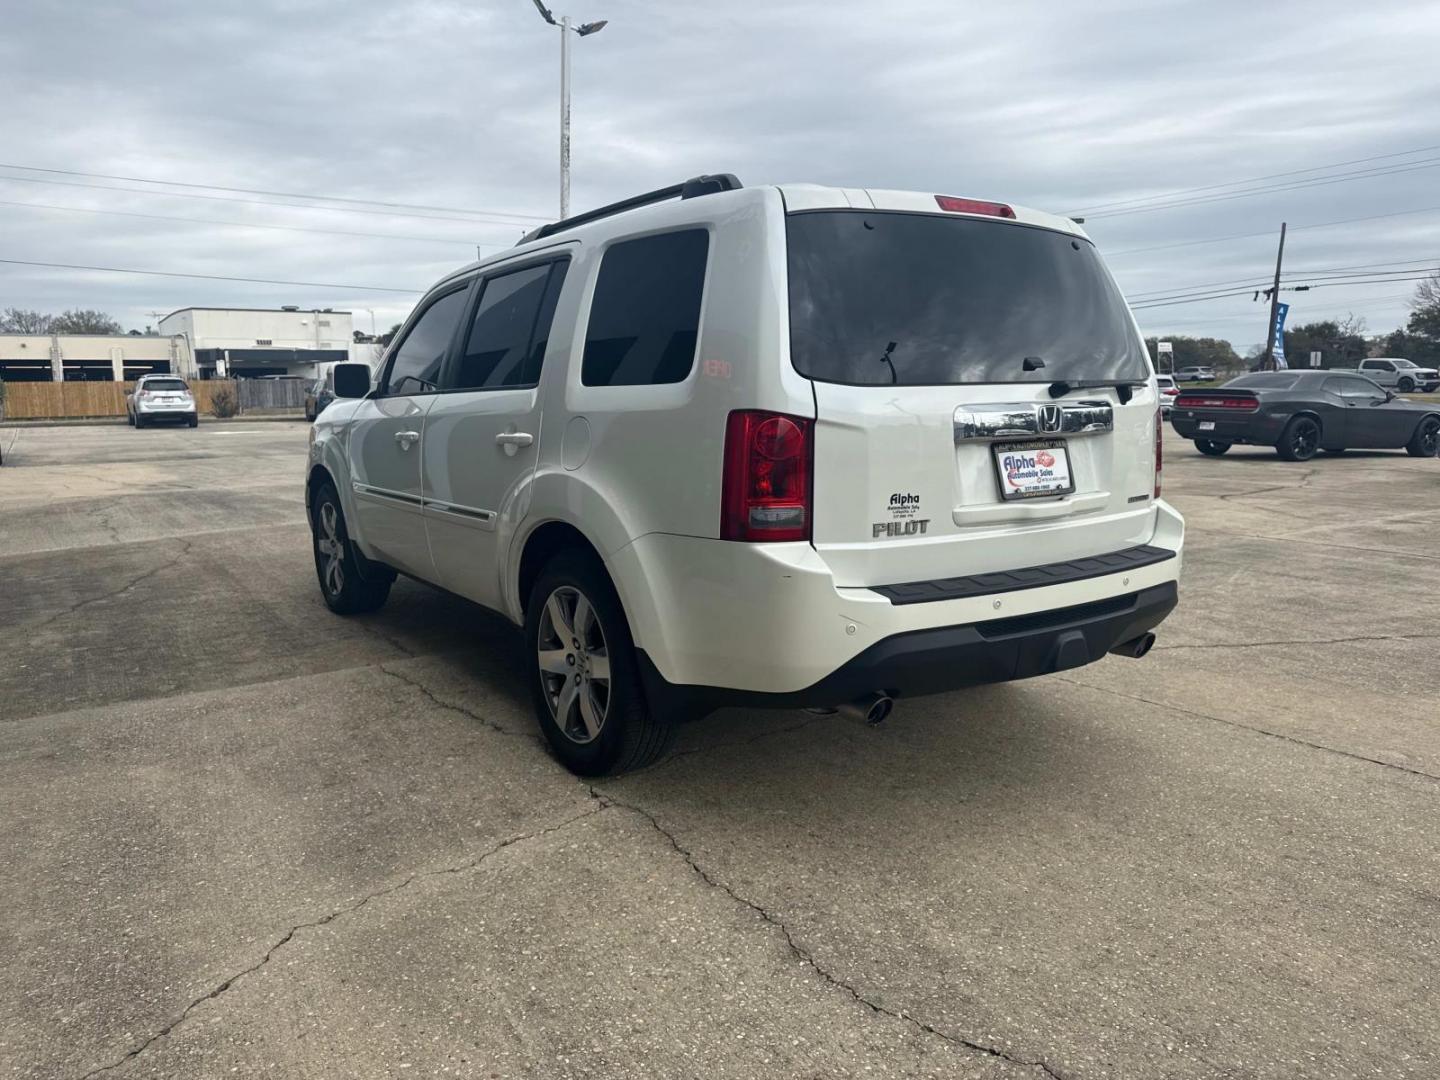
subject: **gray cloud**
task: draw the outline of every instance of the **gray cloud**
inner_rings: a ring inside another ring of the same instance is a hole
[[[959,6],[952,2],[655,4],[626,0],[573,0],[571,15],[611,20],[603,34],[574,43],[575,207],[585,207],[703,171],[732,170],[751,183],[803,180],[996,197],[1067,213],[1095,204],[1438,144],[1440,8],[1412,2],[1334,3],[1038,2]],[[526,0],[473,3],[159,3],[36,5],[6,0],[0,51],[0,159],[17,164],[541,215],[554,212],[558,44]],[[377,239],[104,216],[0,205],[0,257],[420,289],[485,245],[513,244],[523,227],[196,200],[0,180],[0,200],[447,240]],[[1440,205],[1440,170],[1429,169],[1247,199],[1093,220],[1087,225],[1131,294],[1267,275],[1280,219],[1303,225]],[[408,309],[408,296],[0,267],[0,305],[106,308],[139,327],[152,311],[205,303],[371,307],[385,324]],[[1440,262],[1440,211],[1294,232],[1286,262],[1302,270],[1400,259]],[[1264,335],[1264,311],[1247,297],[1142,312],[1146,329],[1226,336],[1242,349]],[[1294,320],[1356,312],[1378,331],[1403,322],[1410,283],[1292,293]],[[1250,232],[1266,236],[1187,246],[1167,245]]]

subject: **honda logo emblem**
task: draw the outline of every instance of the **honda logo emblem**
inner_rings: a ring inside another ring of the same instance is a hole
[[[1057,404],[1046,404],[1038,406],[1039,431],[1049,433],[1059,432],[1062,428],[1063,416],[1063,411],[1061,406]]]

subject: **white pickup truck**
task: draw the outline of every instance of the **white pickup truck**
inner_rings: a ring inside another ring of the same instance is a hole
[[[1337,369],[1357,372],[1385,388],[1404,393],[1420,390],[1428,393],[1440,388],[1440,372],[1432,368],[1422,368],[1407,359],[1382,357],[1361,360],[1358,368]]]

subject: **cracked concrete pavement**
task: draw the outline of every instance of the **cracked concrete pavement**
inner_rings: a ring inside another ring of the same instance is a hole
[[[1436,909],[1440,899],[1440,759],[1430,585],[1440,464],[1393,455],[1347,455],[1293,467],[1257,450],[1207,460],[1171,438],[1166,491],[1191,523],[1181,603],[1151,657],[903,704],[880,730],[801,713],[726,712],[684,730],[670,758],[636,775],[586,785],[555,767],[533,729],[514,630],[463,602],[404,581],[378,614],[340,621],[318,601],[298,493],[305,435],[302,425],[203,425],[194,432],[60,427],[20,432],[0,483],[0,1077],[432,1076],[521,1077],[1433,1077],[1440,1068]]]

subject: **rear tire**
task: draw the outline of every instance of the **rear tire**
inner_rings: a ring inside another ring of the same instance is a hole
[[[1196,439],[1194,444],[1201,454],[1208,456],[1221,456],[1231,448],[1232,444],[1227,442],[1203,439]]]
[[[189,417],[188,426],[193,429],[198,427],[198,414],[193,414]]]
[[[365,613],[378,609],[387,599],[393,578],[368,581],[362,578],[358,562],[360,557],[349,538],[338,493],[331,482],[325,481],[316,492],[312,510],[312,544],[318,581],[325,603],[335,613],[345,615]]]
[[[581,776],[613,775],[641,768],[656,761],[669,745],[674,730],[668,719],[649,709],[640,680],[638,658],[620,600],[604,568],[593,555],[575,549],[560,552],[542,570],[528,598],[525,625],[528,673],[538,724],[553,753],[567,769]]]
[[[1423,418],[1406,446],[1406,453],[1413,457],[1435,457],[1440,450],[1440,417],[1428,416]]]
[[[1303,462],[1312,459],[1318,451],[1321,431],[1319,423],[1311,417],[1301,416],[1292,419],[1287,425],[1276,447],[1277,452],[1284,461]]]

